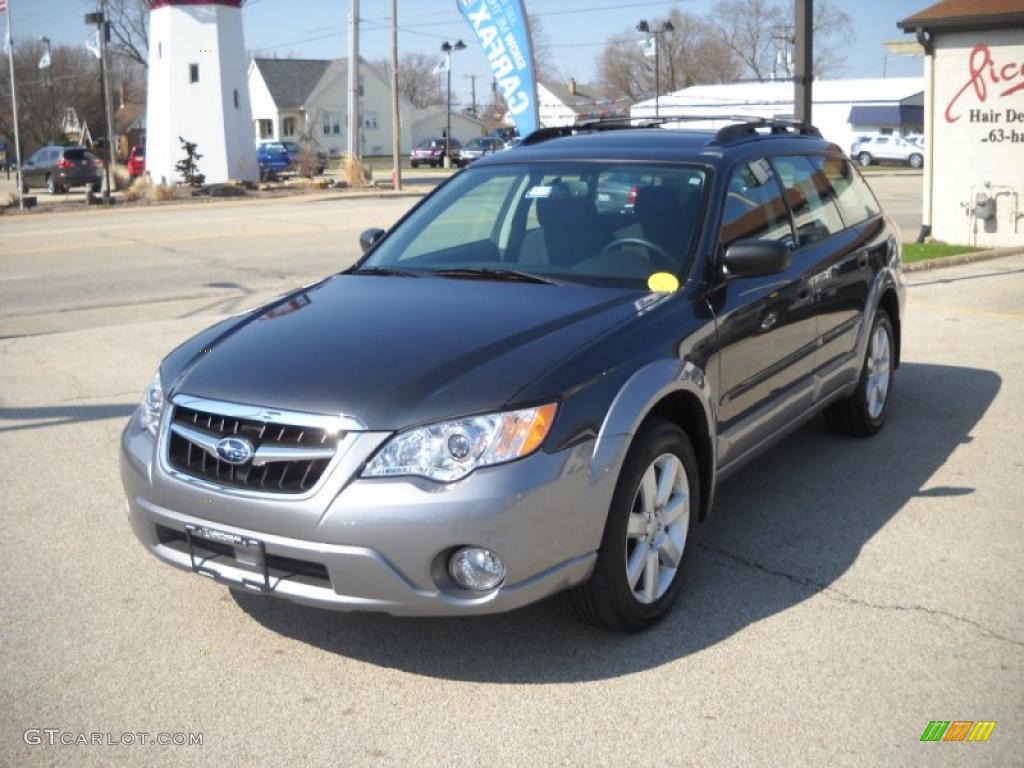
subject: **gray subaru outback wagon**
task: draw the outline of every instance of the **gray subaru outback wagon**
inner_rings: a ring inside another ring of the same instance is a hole
[[[232,586],[315,606],[410,615],[463,615],[510,610],[567,589],[582,619],[617,629],[640,630],[663,616],[684,589],[687,557],[697,522],[710,513],[716,485],[767,446],[819,412],[840,432],[866,438],[885,424],[899,355],[905,291],[898,234],[849,160],[815,131],[783,122],[748,121],[708,132],[602,123],[536,132],[515,149],[481,159],[430,194],[389,231],[369,230],[360,238],[365,254],[354,267],[209,328],[167,355],[122,435],[121,468],[132,528],[145,547],[164,562]]]

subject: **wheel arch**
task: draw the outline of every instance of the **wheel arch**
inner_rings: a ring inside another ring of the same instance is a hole
[[[699,519],[705,519],[712,505],[716,470],[715,464],[713,407],[708,384],[702,369],[691,362],[676,359],[652,362],[635,372],[620,390],[609,409],[601,428],[594,452],[592,471],[596,474],[611,472],[618,476],[634,437],[645,422],[652,418],[664,418],[679,426],[691,440],[698,460],[701,493]],[[630,440],[615,440],[626,435]]]
[[[900,363],[901,343],[901,323],[898,297],[894,286],[888,286],[884,291],[879,301],[878,307],[885,310],[889,318],[892,325],[894,338],[894,368],[898,368]]]

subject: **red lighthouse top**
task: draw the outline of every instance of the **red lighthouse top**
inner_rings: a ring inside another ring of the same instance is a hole
[[[232,7],[241,7],[247,0],[147,0],[147,3],[151,10],[168,6],[190,6],[213,5],[222,5]]]

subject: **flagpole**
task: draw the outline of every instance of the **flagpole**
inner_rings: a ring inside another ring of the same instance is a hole
[[[22,165],[20,147],[19,122],[18,117],[13,52],[14,46],[12,37],[11,14],[11,0],[7,0],[6,7],[6,40],[8,51],[14,133],[15,152],[17,168],[16,179],[19,203],[19,209],[24,211],[24,202],[23,187],[21,175],[22,171]]]

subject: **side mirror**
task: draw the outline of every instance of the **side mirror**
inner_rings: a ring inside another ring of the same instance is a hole
[[[791,249],[787,243],[769,240],[740,240],[732,244],[727,248],[723,259],[723,263],[729,275],[739,277],[753,277],[777,274],[787,270],[791,261]]]
[[[385,229],[375,228],[371,228],[362,232],[359,240],[361,249],[363,253],[367,252],[385,233]]]

